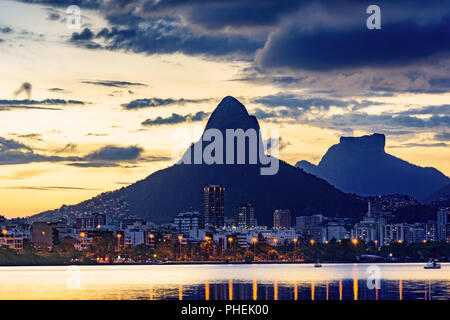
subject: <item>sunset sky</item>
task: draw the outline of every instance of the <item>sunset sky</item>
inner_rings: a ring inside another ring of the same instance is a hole
[[[387,135],[387,152],[420,166],[433,166],[450,177],[450,1],[425,2],[421,1],[378,1],[381,11],[381,30],[369,30],[366,26],[368,1],[197,0],[191,1],[141,0],[119,1],[95,0],[28,0],[20,1],[0,0],[0,213],[8,217],[26,216],[66,204],[74,204],[103,192],[123,187],[174,163],[177,155],[189,144],[175,139],[176,134],[182,132],[191,141],[198,139],[210,114],[223,97],[230,95],[240,100],[257,117],[263,129],[278,127],[282,138],[280,158],[294,165],[299,159],[317,163],[329,147],[338,142],[340,136],[357,136],[377,132]],[[81,8],[81,29],[68,29],[66,8],[73,3]]]

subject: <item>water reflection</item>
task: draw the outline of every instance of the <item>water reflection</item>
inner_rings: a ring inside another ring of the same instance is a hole
[[[257,283],[256,279],[253,279],[253,285],[252,283],[253,293],[253,300],[257,300],[258,298],[258,290]]]
[[[80,289],[72,289],[67,286],[67,273],[65,267],[0,267],[0,299],[120,299],[159,300],[163,299],[178,300],[362,300],[415,300],[450,299],[450,264],[443,264],[442,270],[424,270],[421,264],[380,264],[381,274],[380,286],[371,290],[367,284],[367,265],[325,265],[319,270],[309,265],[221,265],[161,266],[92,266],[80,267]]]
[[[298,286],[296,282],[294,285],[294,300],[298,300]]]

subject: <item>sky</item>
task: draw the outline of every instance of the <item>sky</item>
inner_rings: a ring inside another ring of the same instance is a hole
[[[0,0],[0,213],[8,217],[21,217],[79,202],[103,192],[121,188],[175,163],[185,147],[199,138],[209,116],[223,97],[230,95],[240,100],[258,119],[263,130],[277,127],[282,138],[280,158],[294,165],[297,161],[306,160],[317,164],[327,149],[343,136],[358,136],[377,132],[387,135],[386,151],[417,165],[436,168],[450,177],[450,1],[377,1],[381,14],[381,29],[367,29],[369,2],[352,0],[333,1],[225,0],[114,0]],[[81,9],[79,29],[73,29],[72,16],[65,13],[69,5],[76,5]]]

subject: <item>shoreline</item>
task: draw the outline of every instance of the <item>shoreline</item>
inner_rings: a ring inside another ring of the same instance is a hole
[[[173,261],[168,262],[152,263],[95,263],[91,264],[87,263],[55,264],[28,264],[6,265],[0,265],[0,268],[5,267],[42,267],[65,266],[135,266],[147,266],[180,265],[266,265],[270,264],[275,265],[296,264],[301,265],[312,265],[315,263],[313,262],[285,261],[261,261],[243,262],[199,261],[188,262],[186,261],[181,262]],[[358,262],[321,262],[322,265],[345,264],[410,264],[425,263],[428,261],[389,261],[367,262]],[[449,261],[443,261],[439,263],[444,263]]]

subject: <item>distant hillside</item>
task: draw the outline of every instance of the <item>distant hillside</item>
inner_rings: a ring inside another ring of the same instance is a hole
[[[434,200],[438,200],[444,198],[450,198],[450,183],[433,193],[426,199],[426,202],[430,202]]]
[[[360,195],[399,194],[407,194],[421,201],[425,200],[429,195],[450,183],[450,179],[435,168],[417,166],[395,157],[385,152],[385,137],[382,133],[359,137],[341,137],[340,143],[330,147],[317,166],[306,161],[299,161],[295,166],[324,179],[345,192],[355,193]]]

